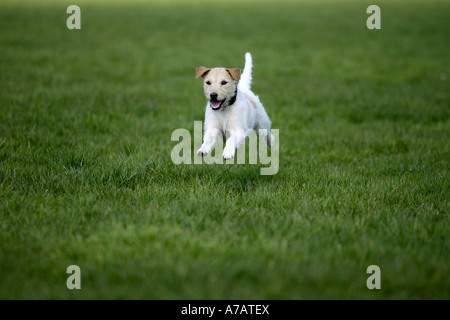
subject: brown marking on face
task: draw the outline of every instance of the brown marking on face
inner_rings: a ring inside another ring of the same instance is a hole
[[[197,67],[196,70],[196,75],[195,77],[196,79],[200,77],[200,76],[204,77],[211,69],[212,68],[201,67]]]
[[[227,72],[230,73],[230,74],[233,79],[233,80],[238,81],[239,81],[241,73],[241,70],[238,68],[235,68],[231,69],[226,69]]]

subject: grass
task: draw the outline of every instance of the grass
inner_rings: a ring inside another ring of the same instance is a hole
[[[446,1],[378,1],[382,14],[382,30],[369,31],[366,27],[368,1],[244,2],[132,2],[80,1],[82,30],[67,30],[65,9],[72,3],[40,0],[31,2],[2,1],[0,5],[0,172],[0,299],[450,299],[449,215],[450,121],[448,17],[450,6]],[[260,176],[260,165],[173,165],[169,154],[176,143],[170,140],[172,131],[181,127],[193,132],[194,120],[203,120],[205,104],[200,80],[194,80],[195,66],[243,67],[245,51],[252,52],[254,61],[253,90],[259,95],[274,125],[280,132],[280,170],[275,176]],[[66,289],[66,268],[73,263],[81,267],[82,290]],[[366,268],[373,264],[381,267],[381,290],[368,290]]]

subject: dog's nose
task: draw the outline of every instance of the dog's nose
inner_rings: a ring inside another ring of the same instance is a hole
[[[210,96],[211,100],[215,101],[217,99],[218,95],[217,93],[211,93]]]

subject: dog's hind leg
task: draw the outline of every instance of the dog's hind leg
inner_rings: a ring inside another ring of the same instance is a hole
[[[258,132],[258,134],[259,138],[266,141],[268,146],[271,147],[274,142],[275,138],[274,137],[271,133],[271,131],[270,127],[268,128],[259,128],[257,132]]]
[[[257,133],[260,139],[262,139],[266,141],[268,146],[271,147],[274,141],[274,137],[271,133],[271,122],[265,111],[261,109],[257,117]]]

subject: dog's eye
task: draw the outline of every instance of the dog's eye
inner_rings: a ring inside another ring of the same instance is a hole
[[[208,85],[211,85],[211,82],[210,81],[206,81],[207,86]]]
[[[225,81],[222,81],[221,84],[223,85],[225,85],[229,82]]]

